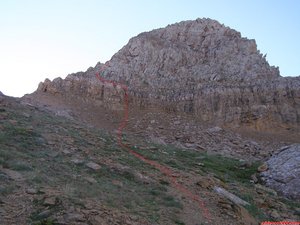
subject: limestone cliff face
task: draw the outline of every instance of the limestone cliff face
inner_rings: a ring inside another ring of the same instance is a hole
[[[103,105],[115,109],[122,109],[122,90],[112,86],[102,84],[94,77],[99,71],[105,79],[116,81],[127,85],[129,89],[130,102],[132,106],[145,108],[154,106],[163,108],[170,111],[185,112],[193,115],[199,120],[234,126],[241,126],[246,125],[258,129],[264,129],[281,126],[288,129],[300,126],[300,77],[292,78],[284,78],[280,76],[278,68],[270,66],[263,55],[258,51],[255,41],[241,37],[240,33],[210,19],[198,19],[194,21],[186,21],[148,32],[143,33],[131,39],[128,44],[113,56],[111,60],[104,65],[99,63],[85,72],[70,75],[64,80],[58,78],[51,82],[47,80],[39,86],[37,92],[46,92],[52,94],[67,95],[71,98],[79,98],[97,105]]]

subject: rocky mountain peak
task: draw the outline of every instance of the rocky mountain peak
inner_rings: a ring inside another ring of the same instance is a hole
[[[300,148],[300,77],[286,78],[280,76],[278,68],[271,67],[257,48],[255,41],[241,37],[240,33],[209,18],[182,22],[141,34],[133,38],[105,64],[100,63],[84,72],[70,74],[64,79],[58,78],[41,82],[36,92],[18,99],[0,95],[0,212],[1,224],[54,224],[185,224],[189,225],[200,224],[258,224],[264,221],[295,220],[299,219]]]
[[[279,72],[278,68],[270,67],[266,59],[257,49],[255,40],[250,40],[241,37],[240,33],[221,24],[215,20],[207,19],[198,19],[194,21],[186,21],[167,26],[166,28],[157,29],[149,32],[145,32],[131,39],[128,44],[121,49],[118,53],[113,56],[109,63],[113,79],[125,79],[128,84],[136,87],[136,85],[143,87],[146,84],[155,89],[170,86],[176,88],[176,86],[186,87],[190,88],[190,85],[185,85],[188,83],[194,86],[200,83],[214,81],[220,82],[225,81],[235,82],[248,81],[256,79],[271,78],[275,78],[279,77]]]
[[[82,99],[94,105],[107,107],[122,110],[122,93],[115,88],[100,84],[94,75],[100,72],[105,79],[122,83],[128,86],[131,107],[145,108],[150,107],[157,107],[172,112],[187,113],[204,122],[212,122],[218,125],[227,125],[236,127],[245,126],[260,130],[282,127],[286,129],[298,129],[300,122],[300,78],[281,78],[278,68],[269,65],[265,57],[257,50],[256,41],[241,37],[240,33],[211,19],[198,19],[193,21],[185,21],[148,32],[144,32],[133,38],[104,65],[100,63],[84,72],[69,75],[65,80],[58,78],[52,81],[48,80],[40,84],[37,93],[59,94],[74,99]]]

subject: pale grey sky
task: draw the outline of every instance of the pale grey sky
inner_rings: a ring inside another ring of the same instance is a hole
[[[47,78],[64,77],[68,74],[79,71],[85,71],[88,67],[93,66],[99,61],[105,62],[134,36],[142,32],[162,27],[179,21],[207,17],[214,19],[241,32],[242,36],[252,39],[256,39],[258,47],[263,54],[267,54],[267,59],[271,65],[279,66],[282,76],[293,76],[300,75],[299,61],[300,57],[300,1],[294,0],[253,0],[249,1],[231,0],[162,0],[143,1],[139,0],[52,0],[0,0],[0,90],[5,94],[13,96],[20,96],[34,91],[37,87],[39,82]]]

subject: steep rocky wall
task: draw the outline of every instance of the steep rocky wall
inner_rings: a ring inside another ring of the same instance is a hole
[[[213,122],[217,124],[225,124],[236,127],[241,126],[248,126],[260,130],[269,129],[275,127],[281,127],[286,129],[299,127],[300,121],[300,78],[278,78],[271,83],[267,80],[263,80],[258,83],[237,86],[221,83],[206,84],[191,92],[185,92],[156,96],[153,97],[150,92],[129,90],[130,101],[131,107],[143,108],[152,107],[160,107],[172,112],[183,112],[194,115],[197,119],[208,122]],[[51,81],[47,80],[39,85],[38,92],[45,92],[56,95],[62,95],[67,98],[72,99],[77,99],[114,110],[123,110],[123,90],[112,85],[103,84],[95,78],[76,77],[75,75],[71,75],[64,80],[58,79]]]
[[[100,72],[103,77],[108,80],[112,80],[128,85],[131,107],[160,107],[170,111],[185,112],[193,115],[199,120],[234,126],[248,126],[260,130],[281,127],[285,129],[299,128],[300,122],[300,77],[292,78],[284,78],[280,76],[278,68],[270,66],[263,55],[258,51],[255,41],[242,38],[240,33],[222,25],[216,21],[208,19],[198,19],[194,21],[187,21],[141,34],[133,38],[105,65],[98,63],[94,68],[90,68],[84,73],[71,74],[64,80],[58,78],[53,81],[47,80],[39,85],[37,92],[43,92],[62,95],[69,98],[78,98],[96,105],[103,106],[116,110],[122,110],[123,92],[120,88],[105,84],[96,79],[95,74]]]

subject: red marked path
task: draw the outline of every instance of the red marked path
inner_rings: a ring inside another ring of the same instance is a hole
[[[118,128],[117,135],[118,144],[125,149],[132,155],[144,162],[154,167],[167,177],[168,177],[173,187],[174,187],[180,192],[190,199],[197,203],[198,206],[202,212],[205,218],[209,221],[211,221],[211,217],[209,212],[205,206],[204,202],[198,195],[194,194],[188,189],[184,186],[178,182],[176,173],[170,168],[166,166],[162,165],[155,161],[147,159],[142,155],[134,150],[127,144],[123,143],[122,138],[123,129],[126,127],[128,120],[128,109],[129,105],[128,96],[128,88],[126,85],[118,83],[114,81],[107,80],[100,76],[100,73],[104,71],[104,66],[98,74],[95,74],[99,81],[105,84],[111,84],[115,87],[120,87],[124,92],[124,112],[123,119]]]

